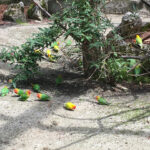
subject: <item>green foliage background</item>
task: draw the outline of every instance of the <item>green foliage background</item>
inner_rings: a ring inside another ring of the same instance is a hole
[[[26,80],[33,77],[38,71],[38,66],[37,62],[42,60],[42,55],[34,52],[35,49],[39,49],[42,50],[46,47],[48,47],[54,42],[62,35],[66,37],[71,36],[75,40],[77,44],[81,49],[83,57],[82,64],[80,61],[80,65],[83,64],[84,72],[87,77],[107,82],[119,82],[124,80],[131,81],[144,81],[149,82],[149,78],[138,77],[130,76],[131,73],[135,75],[139,75],[142,71],[141,66],[135,67],[131,72],[127,72],[138,62],[133,59],[129,60],[125,60],[119,57],[119,54],[116,48],[112,43],[112,39],[106,39],[104,36],[107,28],[113,28],[113,26],[106,16],[102,13],[102,9],[105,5],[105,0],[73,0],[65,10],[54,15],[50,19],[54,21],[46,28],[41,28],[39,33],[35,34],[33,38],[29,39],[23,44],[19,47],[13,47],[9,50],[3,49],[0,59],[11,64],[15,64],[15,69],[19,70],[19,72],[14,79],[14,82],[21,80]],[[113,39],[118,38],[116,34]],[[109,46],[109,51],[107,50]]]

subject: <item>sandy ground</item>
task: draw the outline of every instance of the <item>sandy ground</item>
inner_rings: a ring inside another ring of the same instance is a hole
[[[51,102],[41,102],[36,100],[36,93],[33,92],[29,100],[25,102],[18,101],[18,98],[11,91],[8,96],[0,98],[0,150],[101,150],[150,150],[150,96],[149,89],[145,90],[122,92],[113,92],[109,86],[103,86],[94,82],[86,82],[83,78],[81,74],[78,73],[63,71],[61,62],[55,65],[44,62],[41,62],[41,69],[42,71],[41,78],[37,80],[41,86],[42,92],[49,94],[52,98]],[[25,25],[3,26],[0,27],[0,47],[8,47],[14,45],[19,45],[24,42],[26,38],[30,37],[32,33],[38,32],[38,27],[43,27],[48,25],[42,23],[33,26],[29,24]],[[1,78],[10,74],[12,70],[6,64],[0,63],[0,72]],[[101,95],[107,99],[112,105],[106,106],[98,105],[95,99],[96,95]],[[68,111],[63,108],[63,104],[67,101],[71,101],[76,104],[77,107],[75,111]],[[62,74],[64,81],[60,86],[55,86],[55,76],[58,74]],[[6,84],[6,80],[1,80],[0,89]],[[25,84],[21,86],[24,89],[31,89],[29,85]],[[120,21],[117,16],[117,21],[113,23],[119,23]]]

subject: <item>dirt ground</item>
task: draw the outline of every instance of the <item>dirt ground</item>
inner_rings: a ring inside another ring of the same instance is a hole
[[[53,64],[43,61],[40,63],[41,69],[41,74],[34,82],[39,83],[41,86],[42,92],[49,94],[53,99],[49,102],[41,102],[36,100],[36,93],[32,92],[31,96],[27,102],[23,102],[19,101],[12,91],[5,97],[0,97],[0,150],[101,150],[150,150],[150,99],[149,86],[146,88],[135,88],[131,85],[130,90],[125,92],[118,89],[114,89],[108,85],[104,85],[94,82],[85,80],[80,72],[74,72],[68,69],[65,69],[61,60],[59,60],[57,64]],[[8,47],[15,45],[19,45],[24,42],[26,38],[30,37],[32,33],[38,32],[38,27],[46,27],[47,23],[36,23],[38,24],[8,25],[0,26],[0,48],[4,47]],[[10,74],[14,72],[8,65],[1,62],[0,65],[0,79],[1,77],[0,89],[6,85]],[[98,94],[106,98],[112,105],[106,106],[98,105],[95,98]],[[73,102],[77,107],[75,111],[68,111],[63,108],[63,104],[68,101]],[[62,84],[58,86],[55,85],[55,78],[58,74],[62,75],[64,80]],[[20,88],[25,89],[32,89],[29,84],[24,83]],[[118,24],[122,20],[117,17],[117,21],[113,18],[115,24]]]

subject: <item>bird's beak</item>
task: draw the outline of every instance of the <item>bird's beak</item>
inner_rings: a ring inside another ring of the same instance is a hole
[[[76,106],[74,104],[73,109],[76,109]]]

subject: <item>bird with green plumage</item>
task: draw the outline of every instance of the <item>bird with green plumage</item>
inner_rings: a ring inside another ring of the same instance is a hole
[[[134,71],[135,75],[139,75],[141,72],[141,64],[139,64],[135,67]]]
[[[62,75],[58,75],[55,80],[56,84],[56,85],[60,85],[63,81]]]
[[[25,93],[23,90],[16,88],[14,89],[14,93],[15,93],[19,96],[20,96]]]
[[[28,90],[26,92],[20,95],[19,100],[22,101],[26,101],[30,96],[31,92],[32,91]]]
[[[46,94],[37,93],[37,98],[42,101],[48,101],[52,98]]]
[[[104,105],[108,105],[111,104],[107,102],[106,99],[103,98],[99,96],[96,96],[96,100],[97,100],[99,104]]]
[[[39,93],[40,91],[40,85],[38,84],[32,84],[33,91]]]
[[[9,90],[7,86],[5,86],[5,87],[1,89],[0,93],[0,97],[1,95],[2,97],[7,95],[9,92]]]

